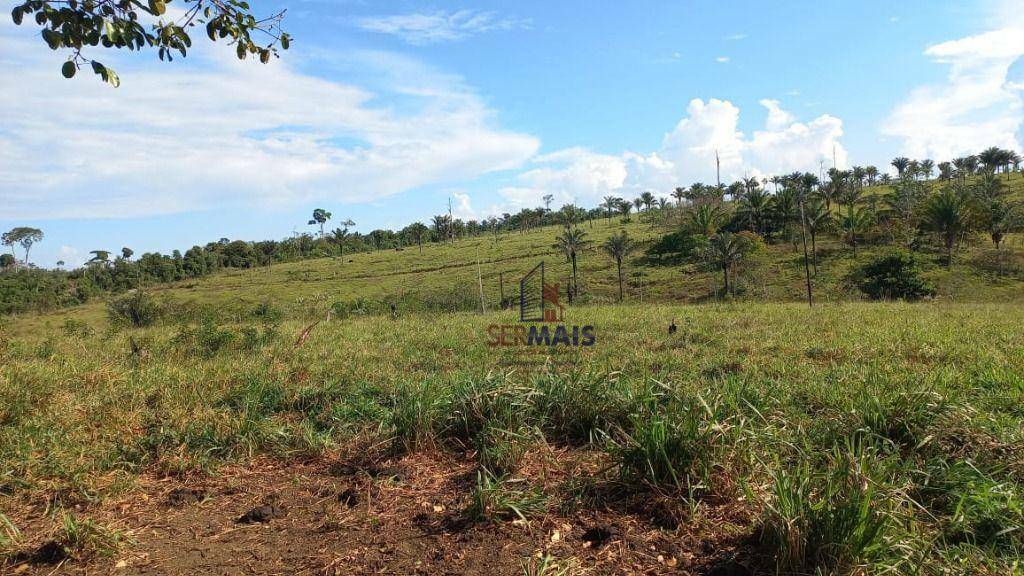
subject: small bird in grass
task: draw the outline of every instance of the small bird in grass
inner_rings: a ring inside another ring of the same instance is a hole
[[[671,323],[668,328],[668,332],[670,336],[676,333],[677,329],[677,327],[673,319]]]

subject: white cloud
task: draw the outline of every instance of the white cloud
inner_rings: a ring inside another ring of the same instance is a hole
[[[1017,85],[1024,63],[1024,19],[1019,14],[1019,5],[1016,12],[1001,12],[1005,16],[997,29],[931,46],[924,53],[937,63],[949,65],[949,73],[945,82],[916,88],[894,109],[882,127],[882,133],[902,139],[901,153],[914,157],[928,157],[944,159],[979,151],[990,146],[997,146],[1020,149],[1021,142],[1017,133],[1024,123],[1024,86]]]
[[[55,260],[65,262],[65,267],[70,269],[78,266],[84,263],[85,260],[78,249],[67,245],[62,245],[59,250],[57,259]]]
[[[435,12],[366,17],[358,20],[358,25],[365,30],[394,35],[411,44],[422,45],[447,41],[455,41],[486,32],[528,27],[529,20],[510,17],[500,17],[495,13],[470,10],[460,10],[452,12],[440,10]]]
[[[715,58],[716,62],[721,63],[727,63],[731,61],[730,57],[726,56],[720,56]]]
[[[735,33],[725,37],[726,40],[736,41],[746,39],[749,35],[745,33]]]
[[[808,122],[799,122],[774,100],[762,100],[762,104],[769,111],[765,127],[746,137],[739,129],[740,109],[728,101],[694,99],[688,104],[686,116],[665,136],[660,151],[645,154],[628,151],[618,155],[603,154],[580,148],[571,148],[534,158],[539,167],[519,174],[516,185],[501,189],[499,193],[513,210],[540,205],[542,196],[549,193],[555,195],[555,204],[575,201],[592,206],[608,195],[631,197],[647,190],[663,196],[679,185],[688,185],[697,181],[713,184],[716,179],[716,152],[721,163],[722,182],[728,183],[741,177],[807,171],[816,172],[820,162],[827,159],[830,165],[834,149],[839,167],[847,166],[847,153],[839,141],[843,133],[841,120],[829,115],[822,115]]]
[[[287,58],[302,58],[296,51],[266,65],[238,61],[227,46],[198,43],[186,61],[165,64],[135,59],[117,63],[123,82],[118,90],[105,85],[84,70],[71,81],[60,77],[61,54],[49,52],[30,30],[0,22],[0,101],[32,104],[7,106],[0,128],[0,218],[132,217],[234,206],[273,206],[306,201],[368,202],[423,186],[464,181],[489,172],[516,168],[535,154],[540,144],[535,137],[496,128],[493,113],[459,78],[439,74],[413,60],[391,55],[343,55],[385,75],[387,86],[376,92],[299,72]]]
[[[477,219],[479,214],[472,208],[470,196],[464,192],[458,191],[451,191],[451,195],[454,200],[452,207],[452,213],[454,218],[465,220]]]
[[[781,109],[779,101],[771,99],[763,99],[758,102],[768,110],[768,116],[766,126],[769,130],[777,130],[782,129],[796,121],[793,115]]]

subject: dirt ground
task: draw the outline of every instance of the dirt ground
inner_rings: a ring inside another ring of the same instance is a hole
[[[52,542],[57,530],[44,502],[16,501],[6,513],[21,529],[24,537],[18,551],[0,564],[2,574],[232,574],[340,574],[688,574],[740,576],[764,572],[764,559],[756,557],[756,537],[748,517],[735,502],[701,502],[697,514],[676,498],[648,493],[624,494],[594,481],[587,490],[568,489],[570,478],[592,478],[598,464],[586,454],[554,450],[536,457],[522,474],[548,495],[547,513],[528,519],[472,521],[464,514],[477,479],[473,458],[445,453],[417,454],[374,462],[335,457],[297,463],[257,459],[245,466],[223,467],[211,475],[193,479],[144,475],[127,494],[95,505],[79,505],[74,513],[127,535],[126,543],[113,553],[66,554]],[[547,570],[542,570],[544,557],[550,557]]]

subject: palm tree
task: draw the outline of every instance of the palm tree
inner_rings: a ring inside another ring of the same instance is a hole
[[[953,172],[953,167],[951,163],[947,161],[938,163],[939,178],[944,181],[948,181],[952,178]]]
[[[930,180],[934,170],[935,164],[933,160],[929,159],[926,159],[920,162],[920,168],[922,173],[926,178]]]
[[[643,205],[643,201],[642,198],[638,197],[634,199],[633,204],[635,208],[638,213],[640,212]]]
[[[875,185],[877,179],[879,174],[878,168],[872,165],[865,168],[865,172],[869,186]]]
[[[782,230],[784,238],[789,241],[793,242],[794,251],[796,248],[795,237],[792,233],[791,224],[798,219],[798,214],[797,195],[795,189],[788,186],[775,194],[770,211],[772,218]]]
[[[712,236],[704,249],[704,255],[710,264],[721,270],[723,274],[724,290],[726,294],[731,293],[730,276],[730,269],[736,264],[743,260],[751,248],[750,242],[746,237],[723,231]]]
[[[631,210],[632,210],[633,204],[625,200],[621,200],[618,205],[618,210],[622,217],[622,222],[624,223],[628,221]]]
[[[110,252],[105,250],[94,250],[89,252],[94,256],[87,262],[92,263],[105,263],[109,262]]]
[[[969,155],[964,160],[967,173],[972,175],[978,173],[979,164],[980,160],[978,156],[974,155]]]
[[[550,205],[554,197],[552,194],[547,194],[542,197],[542,199],[545,205],[545,211],[550,211]]]
[[[568,295],[570,304],[578,291],[577,259],[579,251],[591,242],[585,239],[586,232],[575,226],[570,227],[566,226],[562,234],[556,236],[556,241],[554,247],[562,251],[570,260],[572,267],[572,278],[573,288]]]
[[[686,195],[686,189],[683,187],[676,187],[671,194],[673,198],[675,198],[677,202],[677,206],[681,208],[682,202]]]
[[[811,200],[804,203],[803,210],[803,214],[804,226],[811,238],[812,250],[812,260],[815,277],[818,273],[816,250],[816,238],[821,231],[827,228],[831,221],[831,214],[820,201]]]
[[[622,263],[623,259],[627,257],[636,249],[636,245],[629,236],[627,232],[624,230],[617,234],[613,234],[601,247],[616,263],[619,288],[619,301],[623,301],[623,284]]]
[[[857,255],[858,236],[862,234],[868,230],[874,222],[874,218],[872,213],[866,209],[862,208],[855,209],[851,206],[850,211],[841,219],[841,227],[845,234],[846,240],[852,247],[855,259]]]
[[[962,235],[971,229],[973,221],[973,213],[971,204],[968,194],[948,187],[941,192],[927,199],[923,205],[922,216],[922,224],[924,228],[940,235],[946,250],[946,267],[951,266],[955,244]]]
[[[450,236],[451,219],[446,213],[441,215],[432,216],[432,224],[438,239],[444,239]]]
[[[741,196],[739,203],[739,209],[741,213],[747,215],[751,229],[761,235],[765,234],[763,225],[766,215],[771,210],[772,198],[765,190],[756,187],[751,189]]]
[[[607,212],[607,216],[609,220],[614,212],[617,208],[621,200],[619,198],[612,196],[605,196],[601,205]]]
[[[891,165],[898,171],[898,176],[902,178],[910,164],[910,160],[905,157],[897,157],[892,160]]]
[[[725,218],[725,212],[720,204],[705,203],[690,208],[687,214],[687,223],[690,233],[703,235],[709,237],[713,236]]]
[[[646,191],[641,194],[640,199],[646,210],[650,210],[653,205],[656,201],[654,196],[650,191]]]
[[[991,147],[979,153],[978,159],[984,167],[986,171],[995,173],[1003,161],[1003,151],[997,147]]]

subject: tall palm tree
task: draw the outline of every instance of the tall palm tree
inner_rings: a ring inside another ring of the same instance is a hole
[[[878,168],[872,165],[865,168],[865,172],[869,186],[875,185],[877,179],[879,174]]]
[[[681,208],[683,199],[686,197],[686,189],[683,187],[676,187],[670,195],[677,200],[677,206]]]
[[[926,179],[931,179],[931,177],[935,167],[934,161],[930,159],[926,159],[920,162],[920,167],[921,173],[924,175]]]
[[[566,226],[562,233],[556,237],[556,241],[554,247],[562,251],[569,258],[572,268],[572,279],[573,287],[569,294],[569,302],[571,303],[573,299],[578,293],[578,282],[577,263],[579,251],[591,242],[586,239],[586,232],[576,226]]]
[[[650,210],[656,201],[655,196],[649,191],[645,191],[640,195],[639,199],[644,206],[646,210]]]
[[[825,207],[823,203],[812,199],[804,203],[803,210],[804,225],[811,239],[812,249],[812,259],[815,277],[818,271],[816,251],[816,239],[819,234],[828,227],[831,222],[831,214]]]
[[[989,172],[995,173],[1001,164],[1003,157],[1003,151],[997,147],[991,147],[978,154],[978,159],[988,173]]]
[[[636,249],[636,245],[629,236],[627,232],[624,230],[617,234],[613,234],[602,246],[603,251],[610,256],[616,263],[619,288],[619,302],[623,300],[623,284],[622,262],[627,257]]]
[[[910,160],[905,157],[897,157],[892,160],[891,165],[898,171],[898,176],[902,178],[910,165]]]
[[[980,160],[977,155],[969,155],[964,160],[966,169],[968,173],[972,175],[977,173],[978,171]]]
[[[609,221],[614,211],[617,209],[620,199],[616,197],[612,196],[605,196],[600,207],[605,208]]]
[[[726,232],[721,232],[711,237],[704,250],[704,255],[710,264],[721,270],[723,274],[724,290],[726,294],[731,293],[730,276],[730,271],[733,266],[743,260],[751,248],[750,242],[746,237]]]
[[[953,251],[959,237],[970,230],[973,224],[973,212],[969,196],[961,191],[948,187],[941,192],[927,199],[923,205],[922,216],[922,224],[924,228],[940,235],[946,250],[946,261],[947,267],[952,265]]]
[[[952,178],[953,172],[953,167],[951,163],[947,161],[938,163],[939,178],[944,181],[948,181]]]

